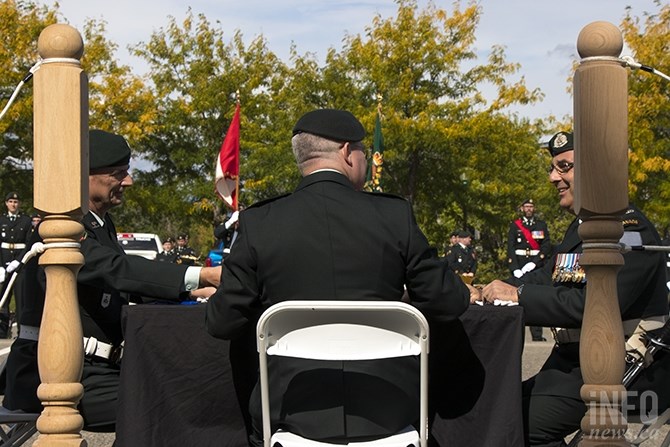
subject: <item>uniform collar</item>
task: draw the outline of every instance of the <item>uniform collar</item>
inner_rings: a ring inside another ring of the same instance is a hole
[[[336,171],[328,170],[320,170],[303,177],[296,189],[298,191],[316,183],[323,182],[333,182],[351,188],[353,191],[354,187],[350,180],[342,174]]]

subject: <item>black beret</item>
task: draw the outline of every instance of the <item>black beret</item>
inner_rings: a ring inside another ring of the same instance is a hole
[[[562,131],[555,134],[549,141],[548,145],[548,149],[552,156],[554,157],[562,153],[567,151],[574,150],[573,133],[563,132]]]
[[[180,240],[186,240],[188,237],[188,235],[184,233],[182,233],[178,235],[177,239]]]
[[[471,232],[469,232],[465,230],[462,230],[458,232],[458,237],[463,238],[468,237],[472,237],[470,233]]]
[[[319,109],[307,113],[298,120],[293,129],[293,135],[303,132],[312,134],[336,141],[343,142],[355,142],[363,140],[365,136],[365,130],[359,120],[354,115],[347,111],[334,109]]]
[[[129,164],[131,152],[128,144],[122,136],[110,133],[105,131],[93,129],[89,131],[89,170],[111,167],[124,166]]]
[[[528,199],[524,201],[523,201],[521,205],[523,206],[524,205],[531,204],[529,205],[534,205],[534,203],[532,199]]]
[[[174,245],[175,241],[172,237],[167,237],[165,241],[166,242],[173,243]]]
[[[5,200],[6,201],[7,201],[11,199],[20,200],[20,199],[17,193],[15,192],[10,192],[6,195]]]

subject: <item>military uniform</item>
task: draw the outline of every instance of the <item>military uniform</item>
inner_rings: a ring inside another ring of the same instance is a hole
[[[117,392],[120,380],[120,348],[123,338],[121,323],[121,308],[131,302],[141,302],[144,296],[176,302],[189,298],[185,283],[186,266],[148,260],[141,257],[126,255],[117,240],[115,226],[108,212],[101,220],[91,210],[81,219],[85,232],[81,242],[81,251],[85,261],[77,276],[77,290],[84,338],[85,356],[81,382],[84,388],[84,394],[78,408],[84,419],[85,429],[96,431],[113,431],[116,418]],[[35,397],[36,387],[40,382],[37,373],[37,343],[45,296],[45,275],[35,256],[21,272],[20,281],[28,287],[22,306],[26,309],[18,338],[12,346],[7,363],[7,391],[3,405],[11,410],[40,411],[41,403]],[[126,143],[121,159],[117,158],[118,143],[105,141],[111,134],[98,131],[90,131],[90,168],[127,165],[131,153]],[[97,348],[107,348],[107,353]]]
[[[523,217],[512,222],[509,227],[507,252],[509,269],[512,274],[517,270],[521,269],[530,262],[533,262],[538,268],[544,265],[545,261],[551,254],[552,248],[547,224],[543,221],[534,217],[528,218]],[[534,248],[528,240],[526,234],[535,242],[537,248]],[[525,228],[527,234],[521,229],[519,225]]]
[[[183,264],[189,266],[197,265],[198,257],[195,251],[190,247],[186,245],[182,246],[177,245],[174,249],[177,258],[175,262],[179,264]],[[186,235],[180,235],[177,240],[186,240]]]
[[[221,288],[207,301],[206,328],[215,337],[231,339],[231,362],[241,378],[256,384],[257,370],[253,364],[254,345],[245,345],[261,313],[276,302],[290,300],[401,300],[405,284],[410,301],[432,321],[453,321],[469,305],[469,293],[466,287],[435,254],[415,221],[410,204],[401,198],[380,193],[356,192],[351,180],[341,173],[325,169],[304,177],[293,194],[252,206],[240,214],[239,236],[222,269]],[[394,359],[390,362],[328,362],[283,358],[273,360],[273,372],[270,376],[272,426],[283,427],[310,439],[369,437],[388,435],[416,421],[417,387],[415,358]],[[318,110],[304,115],[294,127],[294,135],[303,132],[335,141],[360,142],[364,136],[362,125],[348,111]],[[249,402],[255,430],[249,442],[260,446],[260,394],[257,386],[250,400],[241,392],[238,400]],[[373,393],[374,409],[360,399],[359,386]]]
[[[569,227],[562,242],[551,260],[542,268],[526,274],[521,279],[511,278],[506,281],[517,286],[523,285],[519,291],[519,303],[524,309],[526,324],[559,328],[555,330],[557,344],[538,374],[523,384],[524,410],[528,417],[528,429],[530,445],[560,446],[563,438],[578,428],[586,409],[580,395],[580,389],[583,383],[579,360],[579,331],[582,321],[588,279],[584,270],[579,264],[582,244],[578,234],[579,219],[575,219]],[[617,277],[617,291],[623,321],[668,315],[667,289],[665,285],[665,262],[663,253],[655,252],[632,251],[624,254],[625,263]],[[657,245],[661,242],[654,227],[639,210],[631,206],[623,217],[624,236],[621,241],[629,245]],[[669,388],[667,383],[659,388]]]
[[[546,260],[551,256],[552,248],[548,228],[545,222],[533,216],[529,218],[524,216],[510,223],[508,234],[507,254],[510,273],[518,277],[530,271],[543,266]],[[543,328],[540,326],[531,326],[530,330],[533,341],[547,341],[543,336]],[[532,200],[528,200],[521,205],[532,204]]]
[[[0,215],[0,265],[6,269],[12,261],[20,261],[29,248],[27,242],[32,230],[32,223],[30,217],[20,212],[15,215],[10,215],[8,212]],[[0,338],[6,338],[11,335],[9,312],[9,306],[11,299],[11,293],[0,311]],[[6,273],[6,279],[2,285],[0,295],[1,299],[9,282],[10,273]],[[16,193],[11,193],[7,195],[6,200],[12,198],[18,200]],[[21,287],[17,284],[14,290],[14,296],[19,297],[18,289]],[[20,306],[17,305],[17,313]]]
[[[447,252],[446,257],[446,261],[451,269],[457,274],[461,275],[470,273],[474,275],[476,273],[477,263],[476,252],[472,246],[464,246],[459,243],[455,243]]]

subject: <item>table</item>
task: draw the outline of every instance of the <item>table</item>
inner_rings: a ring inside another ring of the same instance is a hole
[[[229,342],[210,337],[205,330],[205,305],[139,305],[126,307],[123,312],[123,323],[126,342],[122,368],[117,427],[117,445],[125,447],[173,446],[184,445],[246,447],[246,433],[234,391],[232,374],[228,358]],[[431,377],[430,404],[438,412],[431,427],[432,434],[441,446],[469,447],[516,447],[523,444],[521,405],[521,355],[523,347],[523,312],[520,306],[505,307],[473,305],[454,323],[431,327]]]

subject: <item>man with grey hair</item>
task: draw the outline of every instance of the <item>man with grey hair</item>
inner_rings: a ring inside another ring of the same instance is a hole
[[[253,205],[240,214],[238,238],[222,269],[221,285],[207,304],[207,329],[213,336],[231,340],[231,358],[236,378],[249,381],[244,384],[236,383],[239,401],[244,408],[248,401],[251,424],[250,443],[262,445],[260,399],[255,363],[253,330],[261,312],[277,302],[289,300],[401,300],[406,285],[409,301],[425,314],[429,321],[455,320],[468,306],[470,295],[468,288],[437,256],[416,223],[411,206],[406,200],[388,194],[360,192],[365,179],[367,162],[363,142],[365,132],[362,125],[351,113],[342,110],[325,109],[309,112],[300,118],[293,129],[292,149],[303,178],[292,194]],[[270,384],[273,429],[283,428],[311,439],[368,439],[392,434],[417,421],[418,397],[418,364],[416,358],[350,362],[328,362],[298,359],[272,358]],[[364,390],[372,399],[360,399],[357,392]]]

